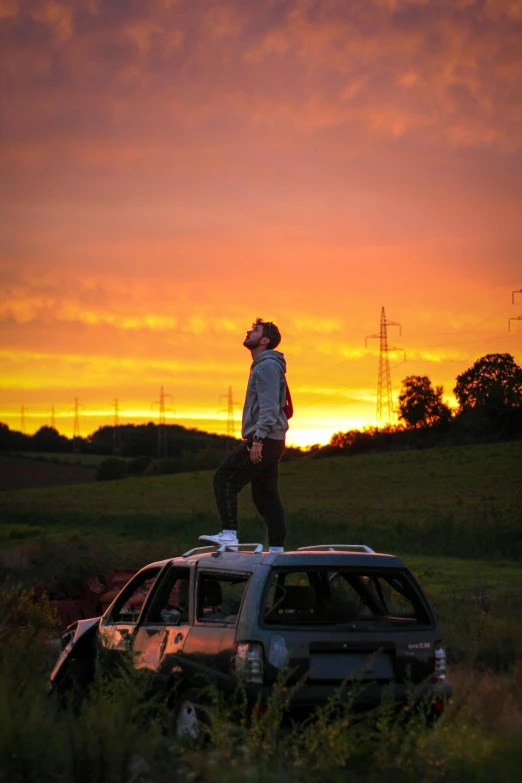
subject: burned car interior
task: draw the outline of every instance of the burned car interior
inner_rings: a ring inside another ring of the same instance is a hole
[[[196,618],[199,623],[217,622],[229,624],[236,624],[242,599],[250,578],[250,574],[241,575],[223,574],[214,574],[202,572],[198,575],[197,591],[197,609]]]
[[[333,571],[326,569],[303,570],[279,569],[274,571],[266,592],[263,620],[268,625],[323,625],[344,627],[347,623],[359,627],[362,623],[369,631],[374,627],[410,625],[429,625],[429,618],[416,592],[404,574],[353,570],[349,569]]]
[[[171,568],[167,574],[149,610],[147,620],[148,624],[184,624],[189,622],[190,574],[190,568]]]
[[[144,570],[131,580],[120,594],[113,605],[107,618],[107,622],[115,624],[120,623],[137,623],[141,613],[144,604],[152,588],[161,569],[158,568]]]

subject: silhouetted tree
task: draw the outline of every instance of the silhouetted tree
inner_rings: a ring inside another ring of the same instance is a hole
[[[39,430],[30,437],[30,448],[38,452],[64,452],[70,450],[70,442],[65,436],[61,435],[55,428],[47,426],[42,426]]]
[[[510,354],[489,354],[476,361],[473,366],[457,377],[454,391],[462,412],[473,408],[482,413],[491,421],[503,420],[506,413],[516,411],[522,407],[522,368],[518,366]]]
[[[100,427],[94,432],[87,436],[88,450],[91,453],[111,455],[114,438],[114,427],[109,425],[105,425]]]
[[[439,386],[434,388],[428,376],[411,375],[402,380],[402,389],[399,398],[399,418],[410,428],[416,428],[431,427],[435,425],[449,422],[451,418],[450,408],[442,401],[443,387]]]
[[[352,430],[345,432],[339,432],[332,435],[329,444],[323,447],[314,447],[312,455],[320,458],[330,456],[337,454],[348,454],[353,455],[372,451],[387,450],[394,441],[396,433],[396,428],[389,426],[382,428],[372,427],[362,430]]]
[[[168,452],[171,457],[184,459],[191,453],[197,453],[210,449],[220,453],[221,458],[228,447],[237,445],[237,441],[226,436],[209,433],[192,428],[188,428],[175,424],[165,425],[165,434],[168,445]],[[128,457],[148,456],[152,459],[157,456],[158,446],[158,428],[157,424],[150,422],[146,424],[125,424],[119,426],[120,452],[121,456]],[[106,454],[112,454],[114,438],[114,427],[109,424],[100,428],[87,437],[88,449],[91,453]]]
[[[0,450],[7,450],[20,451],[29,449],[29,436],[28,436],[20,432],[21,431],[11,430],[6,423],[0,423]]]

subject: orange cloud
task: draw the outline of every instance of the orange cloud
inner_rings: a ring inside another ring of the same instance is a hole
[[[451,144],[470,146],[496,143],[507,149],[519,148],[518,115],[521,93],[519,40],[520,6],[510,0],[483,4],[459,4],[449,0],[434,2],[368,2],[358,7],[325,1],[312,5],[289,1],[278,14],[268,14],[268,6],[232,0],[205,5],[148,3],[138,9],[121,6],[118,14],[109,14],[109,3],[51,2],[35,6],[29,15],[52,32],[51,40],[31,46],[30,52],[6,39],[6,64],[16,83],[23,74],[30,89],[36,61],[48,84],[44,102],[35,88],[30,104],[8,88],[5,100],[36,118],[46,117],[49,124],[63,114],[63,89],[56,90],[51,54],[63,65],[68,98],[80,121],[74,130],[84,140],[93,130],[85,111],[88,104],[113,136],[123,118],[133,118],[124,135],[140,133],[150,119],[178,132],[185,122],[201,127],[209,117],[231,115],[246,121],[291,123],[309,133],[314,128],[359,124],[374,132],[405,135],[424,127],[427,139],[444,138]],[[10,5],[4,22],[23,36],[27,16],[20,6]],[[79,14],[82,7],[92,15],[88,33],[82,26]],[[384,118],[376,124],[375,114]]]

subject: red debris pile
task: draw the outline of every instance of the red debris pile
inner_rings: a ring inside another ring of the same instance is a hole
[[[60,628],[62,630],[75,621],[99,616],[103,614],[128,581],[134,576],[138,569],[116,569],[103,576],[94,576],[82,582],[78,580],[53,578],[50,582],[37,585],[34,589],[35,600],[37,600],[45,593],[57,614]]]

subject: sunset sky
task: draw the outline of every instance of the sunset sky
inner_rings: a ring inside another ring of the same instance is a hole
[[[509,352],[522,364],[522,320],[507,321],[522,314],[522,0],[60,0],[0,0],[1,103],[0,420],[19,430],[23,404],[27,433],[50,423],[53,404],[59,431],[72,436],[74,398],[80,402],[82,436],[113,420],[111,402],[118,397],[122,422],[156,420],[160,386],[170,395],[168,421],[218,432],[226,431],[225,395],[232,386],[239,419],[251,358],[241,342],[255,317],[273,320],[281,329],[295,409],[288,442],[301,445],[328,441],[333,432],[375,423],[379,342],[364,337],[378,332],[381,307],[403,330],[390,329],[389,342],[402,350],[390,357],[395,398],[405,375],[429,375],[451,402],[455,377],[486,353]]]

